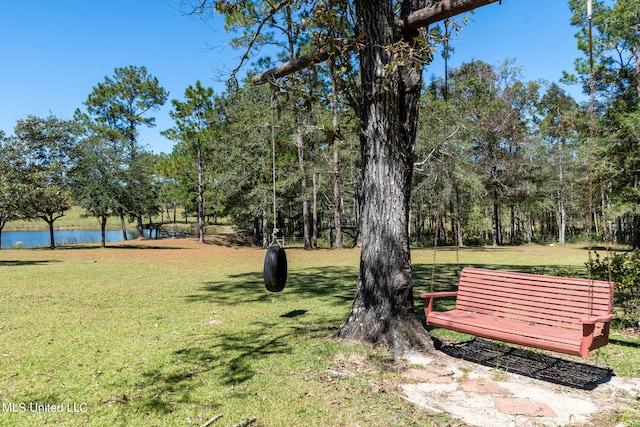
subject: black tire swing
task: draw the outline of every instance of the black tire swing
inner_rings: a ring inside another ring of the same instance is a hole
[[[263,273],[266,289],[271,292],[279,292],[283,290],[285,286],[287,277],[287,260],[284,248],[277,244],[269,246],[264,262],[264,268]]]
[[[273,227],[272,240],[265,257],[264,263],[263,274],[266,289],[271,292],[280,292],[285,288],[288,271],[286,253],[284,248],[277,239],[277,235],[279,231],[277,227],[276,194],[275,141],[275,91],[272,89],[271,102],[271,119],[272,165],[273,219],[274,223]]]

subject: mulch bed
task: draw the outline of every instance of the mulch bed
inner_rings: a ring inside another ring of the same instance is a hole
[[[452,357],[458,358],[489,367],[495,368],[529,377],[535,379],[583,390],[593,390],[600,384],[608,382],[614,374],[612,370],[572,360],[564,359],[542,352],[533,351],[517,347],[510,346],[495,342],[479,339],[474,339],[463,343],[443,343],[439,350]]]

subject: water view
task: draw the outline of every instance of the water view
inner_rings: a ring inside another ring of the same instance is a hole
[[[49,230],[44,231],[3,231],[1,237],[1,248],[26,248],[49,247],[50,243]],[[101,240],[101,234],[100,230],[54,230],[54,237],[56,246],[70,244],[76,244],[99,243]],[[106,242],[118,242],[123,241],[122,230],[111,230],[106,232]],[[136,238],[138,233],[128,233],[128,239]]]

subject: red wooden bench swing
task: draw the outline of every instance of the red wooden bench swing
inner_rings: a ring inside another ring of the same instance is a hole
[[[427,325],[456,331],[494,340],[588,358],[590,351],[607,344],[611,320],[616,316],[612,314],[612,299],[614,286],[612,282],[521,273],[467,267],[462,270],[457,291],[424,293],[420,295],[424,302],[424,309]],[[456,296],[456,307],[452,310],[441,312],[432,309],[435,298]]]

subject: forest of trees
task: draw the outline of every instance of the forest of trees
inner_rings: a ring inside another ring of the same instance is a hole
[[[337,59],[324,67],[315,67],[281,84],[256,86],[249,78],[217,95],[197,81],[187,87],[182,98],[172,100],[174,128],[159,130],[176,143],[171,154],[154,154],[137,141],[139,127],[154,125],[153,113],[169,98],[159,82],[142,67],[115,68],[114,74],[96,85],[70,122],[54,117],[28,117],[18,121],[13,131],[0,132],[0,233],[8,221],[27,218],[43,219],[50,227],[71,205],[80,205],[104,227],[109,216],[134,219],[141,234],[144,220],[161,214],[163,221],[185,221],[185,215],[197,219],[198,238],[204,239],[204,224],[224,217],[249,234],[259,246],[268,244],[274,221],[272,210],[272,143],[275,147],[277,227],[288,239],[299,239],[305,247],[354,245],[358,242],[362,177],[359,107],[352,97],[357,80],[353,62]],[[555,82],[523,81],[517,63],[510,59],[498,65],[477,60],[449,71],[447,78],[422,83],[410,209],[410,237],[414,245],[492,245],[608,239],[640,248],[640,40],[632,24],[637,22],[638,1],[619,1],[610,6],[596,2],[593,102],[577,102]],[[570,1],[584,58],[577,58],[575,74],[567,74],[564,81],[591,90],[584,2]],[[304,40],[291,40],[287,57],[294,58],[304,46]],[[431,28],[432,43],[441,50],[443,26]],[[267,59],[258,65],[265,69],[272,65]]]

